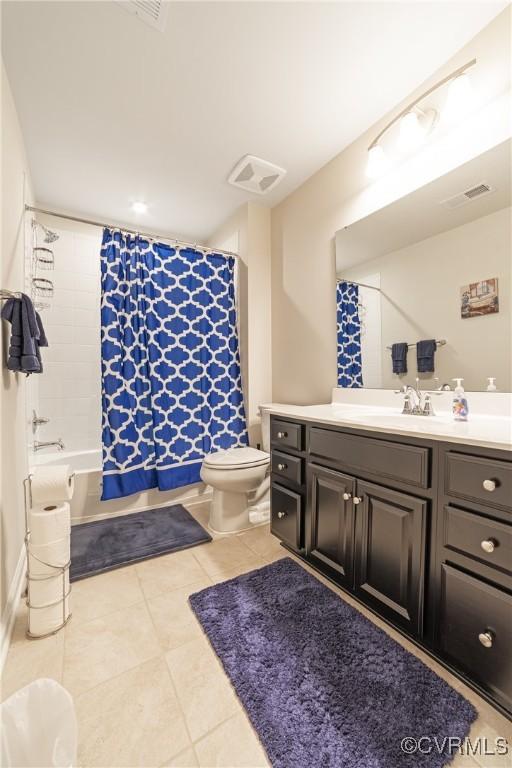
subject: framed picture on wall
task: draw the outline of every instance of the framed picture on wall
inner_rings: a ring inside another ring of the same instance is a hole
[[[460,291],[461,297],[461,318],[463,319],[482,316],[499,312],[498,278],[490,278],[461,287]]]

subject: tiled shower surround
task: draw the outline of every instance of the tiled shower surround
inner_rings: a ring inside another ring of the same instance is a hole
[[[86,234],[52,227],[59,235],[59,239],[50,246],[54,251],[55,269],[38,273],[54,282],[54,297],[49,300],[51,308],[43,310],[41,314],[50,346],[42,350],[44,369],[42,376],[32,376],[33,398],[38,415],[49,418],[49,424],[37,428],[36,440],[55,440],[60,437],[64,442],[66,450],[78,450],[99,449],[101,442],[100,338],[100,258],[101,232]]]

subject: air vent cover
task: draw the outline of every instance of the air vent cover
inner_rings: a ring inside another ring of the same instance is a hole
[[[245,155],[237,164],[229,176],[228,181],[231,184],[246,191],[259,194],[266,194],[276,186],[286,174],[286,170],[255,156],[249,155]]]
[[[466,204],[477,198],[494,191],[492,186],[484,182],[482,182],[466,190],[440,202],[440,204],[450,209],[454,209]]]
[[[128,12],[137,16],[142,21],[154,28],[160,31],[164,30],[166,24],[169,4],[166,0],[118,0],[118,3],[125,8]]]

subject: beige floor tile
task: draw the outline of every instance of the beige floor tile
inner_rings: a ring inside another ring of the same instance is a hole
[[[231,568],[228,567],[219,571],[211,576],[212,583],[217,584],[263,567],[269,564],[262,558],[257,558],[247,563],[243,563]]]
[[[197,740],[238,711],[241,706],[228,679],[223,670],[218,659],[204,637],[190,642],[167,653],[166,659],[186,721],[192,740]]]
[[[134,566],[117,569],[103,574],[78,581],[72,584],[71,602],[73,615],[72,620],[74,624],[83,623],[92,619],[97,618],[144,601],[144,597]]]
[[[149,661],[102,684],[77,698],[75,702],[79,727],[79,764],[98,768],[123,766],[152,767],[161,765],[191,744],[165,661],[161,658]]]
[[[449,768],[480,768],[479,763],[475,762],[474,758],[466,754],[457,754],[449,765]]]
[[[245,714],[243,712],[232,717],[195,744],[195,748],[199,763],[202,768],[258,768],[262,766],[271,766],[261,745]]]
[[[174,590],[204,579],[206,575],[198,561],[194,556],[193,551],[211,547],[211,543],[194,548],[169,554],[139,563],[135,567],[144,594],[147,599],[155,597],[168,591]]]
[[[202,635],[202,630],[188,602],[190,594],[198,592],[212,584],[211,580],[206,577],[204,579],[182,588],[168,592],[148,600],[147,604],[156,629],[159,640],[163,649],[167,650],[175,648]]]
[[[194,749],[190,748],[181,753],[159,768],[196,768],[199,766]]]
[[[249,566],[257,567],[263,563],[262,559],[255,554],[251,549],[242,542],[239,536],[234,536],[216,540],[206,546],[194,548],[194,556],[201,565],[206,573],[211,577],[233,570],[240,566]]]
[[[64,650],[64,629],[47,638],[30,639],[25,636],[27,624],[27,607],[23,604],[18,610],[8,654],[2,674],[1,689],[1,696],[2,700],[34,680],[43,677],[49,678],[62,682]]]
[[[483,717],[479,717],[471,730],[470,737],[472,745],[477,747],[477,752],[474,758],[481,768],[510,768],[512,765],[512,739],[510,735],[510,727],[506,729],[500,728],[497,732],[494,727],[485,721]]]
[[[159,655],[161,650],[152,620],[145,604],[140,604],[76,626],[71,623],[66,627],[64,657],[64,685],[76,696],[111,678]]]
[[[284,554],[285,552],[278,539],[270,533],[270,529],[268,524],[253,528],[255,529],[239,534],[238,538],[256,554],[262,557],[269,557],[278,553]]]

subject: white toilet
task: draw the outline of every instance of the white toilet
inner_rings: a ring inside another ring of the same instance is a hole
[[[249,447],[227,449],[207,455],[202,463],[201,478],[204,483],[212,487],[213,491],[209,520],[209,527],[214,533],[225,534],[243,531],[267,522],[270,516],[270,416],[268,410],[261,408],[261,415],[263,451]]]

